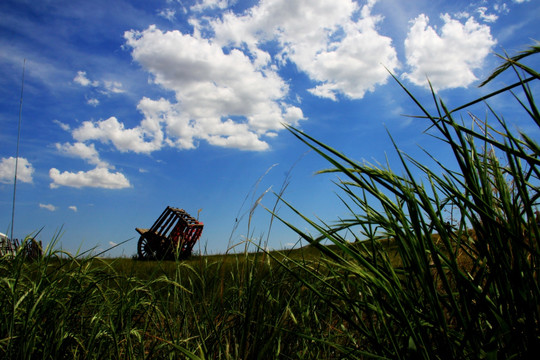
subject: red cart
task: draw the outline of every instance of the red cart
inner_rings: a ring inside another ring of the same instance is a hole
[[[142,260],[163,260],[184,259],[190,256],[194,245],[199,239],[202,233],[203,227],[203,223],[192,217],[184,210],[168,206],[152,226],[150,229],[136,228],[136,231],[141,235],[138,244],[138,257]]]

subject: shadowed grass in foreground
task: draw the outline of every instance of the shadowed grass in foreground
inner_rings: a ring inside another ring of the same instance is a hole
[[[350,354],[419,359],[446,358],[531,358],[540,344],[539,237],[539,220],[535,214],[539,195],[540,147],[528,134],[511,130],[506,121],[491,109],[491,123],[470,115],[477,128],[466,128],[434,94],[436,113],[430,112],[403,88],[417,104],[432,133],[454,156],[455,164],[443,164],[432,158],[439,167],[426,166],[396,149],[401,161],[402,176],[386,167],[358,163],[297,129],[290,128],[291,132],[328,161],[333,167],[323,172],[337,173],[345,178],[339,185],[353,216],[331,226],[322,226],[299,214],[322,234],[319,238],[313,238],[290,225],[303,239],[318,247],[321,240],[329,241],[339,247],[346,256],[335,253],[324,246],[319,247],[329,258],[318,271],[305,265],[297,278],[308,286],[306,278],[317,277],[326,292],[312,286],[312,291],[337,312],[360,341],[347,344],[334,344]],[[518,76],[515,86],[523,92],[523,99],[515,98],[524,111],[514,116],[529,117],[529,126],[540,127],[540,116],[529,82],[540,80],[539,73],[516,61],[540,52],[538,44],[514,58],[504,58],[505,62],[488,80],[492,80],[504,70],[513,69]],[[379,238],[392,239],[397,249],[398,267],[392,260],[388,248],[380,245]],[[354,233],[364,251],[350,245],[341,234]],[[513,97],[510,88],[506,88],[499,96]],[[457,215],[449,224],[447,210]]]

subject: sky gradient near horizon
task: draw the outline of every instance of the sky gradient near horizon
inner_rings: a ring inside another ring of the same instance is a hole
[[[271,222],[268,211],[259,206],[252,214],[254,203],[272,209],[282,186],[288,185],[282,197],[307,215],[330,223],[347,214],[336,193],[335,177],[313,173],[326,167],[326,163],[283,128],[285,123],[299,128],[357,160],[383,163],[396,160],[389,133],[403,151],[422,159],[422,147],[440,151],[436,141],[422,133],[428,124],[402,115],[416,115],[420,112],[389,74],[395,74],[421,101],[433,102],[427,79],[451,109],[490,91],[512,77],[478,89],[478,85],[500,62],[495,53],[515,54],[539,39],[540,2],[532,0],[459,1],[339,0],[144,0],[47,1],[3,0],[0,7],[0,233],[11,232],[14,169],[23,68],[24,80],[14,231],[17,238],[39,231],[38,238],[46,243],[60,233],[57,246],[72,253],[94,249],[94,253],[125,241],[122,245],[109,252],[109,256],[130,256],[136,253],[137,227],[150,227],[167,205],[183,208],[206,225],[200,243],[201,251],[219,253],[247,238],[268,240],[269,248],[290,247],[298,237],[277,221]],[[277,211],[303,229],[303,224],[281,203]],[[494,109],[509,110],[513,106],[502,100],[493,100]],[[538,130],[531,129],[531,136],[538,139]],[[448,153],[436,154],[443,162]]]

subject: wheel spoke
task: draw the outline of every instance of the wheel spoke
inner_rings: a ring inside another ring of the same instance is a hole
[[[140,259],[150,260],[151,259],[155,259],[156,255],[156,250],[153,245],[150,240],[144,237],[142,235],[138,243],[138,254]]]

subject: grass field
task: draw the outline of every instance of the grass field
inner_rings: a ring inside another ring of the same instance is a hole
[[[310,245],[290,252],[263,252],[227,255],[194,256],[187,260],[159,262],[72,256],[50,248],[42,257],[31,262],[22,255],[0,258],[0,357],[8,359],[432,359],[530,359],[540,346],[540,261],[538,205],[540,194],[540,145],[526,133],[516,130],[488,106],[489,116],[482,120],[470,114],[475,127],[467,127],[454,118],[454,112],[499,95],[517,101],[523,112],[514,115],[529,121],[530,127],[540,127],[540,113],[533,97],[540,75],[522,62],[529,56],[539,56],[539,43],[513,57],[502,57],[503,63],[486,82],[506,71],[515,71],[516,84],[450,111],[434,93],[434,112],[430,112],[403,88],[417,105],[431,132],[455,156],[455,168],[438,162],[438,169],[419,163],[396,149],[401,159],[399,176],[388,167],[358,163],[297,129],[288,129],[331,165],[325,172],[338,173],[343,180],[337,185],[351,216],[329,226],[296,213],[319,232],[315,237],[301,231],[286,219],[276,217]],[[345,239],[345,235],[356,237],[353,244]],[[294,206],[279,198],[294,211]]]

